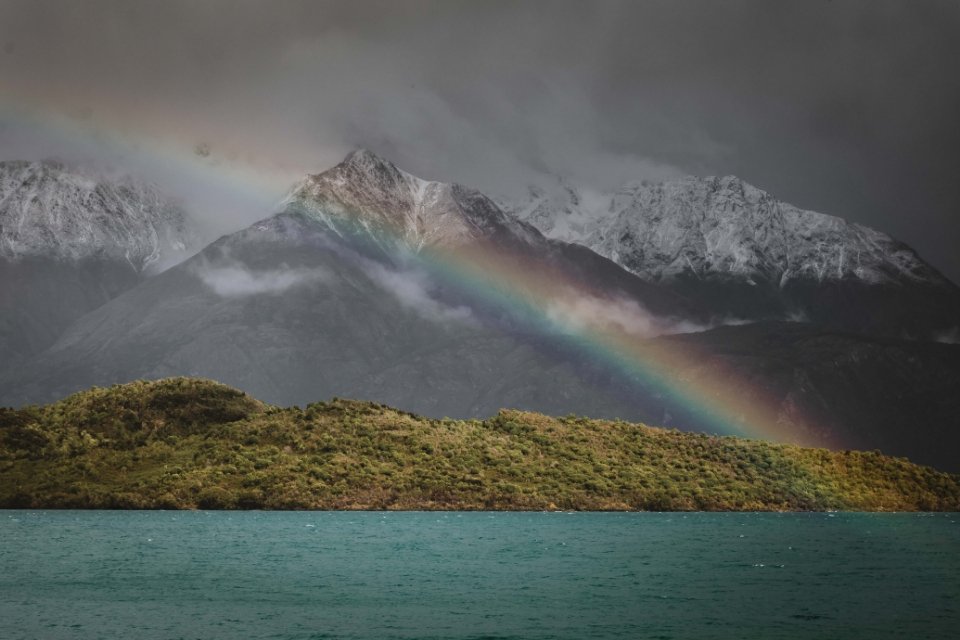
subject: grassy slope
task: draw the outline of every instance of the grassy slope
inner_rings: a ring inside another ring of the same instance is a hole
[[[153,382],[138,382],[79,393],[53,405],[0,411],[0,507],[364,509],[441,509],[856,510],[960,510],[960,477],[875,453],[839,452],[669,431],[636,424],[503,411],[486,421],[430,420],[376,404],[342,400],[310,405],[304,409],[270,407],[226,386],[203,380],[179,378]]]

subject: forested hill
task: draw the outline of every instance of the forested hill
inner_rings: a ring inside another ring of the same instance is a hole
[[[960,510],[960,477],[873,452],[836,452],[734,438],[685,433],[629,423],[504,410],[487,420],[432,420],[373,403],[336,399],[293,408],[271,407],[229,387],[203,379],[175,378],[90,389],[51,405],[0,410],[0,506],[11,508],[251,509],[740,510]]]

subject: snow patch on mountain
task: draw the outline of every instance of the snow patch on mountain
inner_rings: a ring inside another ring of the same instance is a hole
[[[0,257],[15,261],[29,257],[42,257],[65,261],[75,261],[92,258],[126,261],[138,272],[159,270],[174,263],[187,254],[192,244],[189,221],[183,209],[154,186],[130,178],[110,179],[50,161],[38,162],[0,161]]]

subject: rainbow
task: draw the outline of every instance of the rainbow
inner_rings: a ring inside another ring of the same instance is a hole
[[[572,322],[551,310],[559,292],[570,292],[576,296],[598,296],[579,283],[561,280],[519,255],[508,255],[482,247],[467,251],[432,251],[422,256],[432,270],[456,285],[514,312],[531,324],[533,330],[561,336],[584,357],[603,362],[631,381],[637,381],[698,418],[698,423],[710,425],[714,432],[813,446],[843,447],[823,430],[812,428],[803,419],[785,424],[779,417],[777,401],[756,384],[738,377],[736,373],[713,362],[714,369],[706,369],[704,354],[669,340],[648,340],[618,326]],[[94,144],[119,157],[136,156],[150,166],[195,180],[239,199],[274,203],[296,178],[288,172],[236,163],[215,163],[194,153],[193,143],[172,136],[162,139],[125,134],[102,127]],[[0,103],[0,121],[9,120],[41,130],[48,140],[78,147],[92,144],[89,121],[81,122],[27,101]]]
[[[708,425],[713,432],[803,445],[839,448],[843,445],[825,433],[813,431],[806,422],[785,424],[779,417],[779,402],[757,385],[751,383],[732,370],[711,360],[711,369],[705,369],[706,354],[695,348],[667,340],[654,340],[636,334],[617,324],[574,321],[551,311],[558,297],[587,298],[603,302],[603,293],[591,291],[579,283],[560,280],[526,258],[480,247],[468,252],[458,247],[456,251],[433,251],[428,257],[436,270],[463,287],[516,312],[542,333],[562,337],[581,354],[611,366],[622,375],[661,396],[672,405],[681,407],[701,425]]]

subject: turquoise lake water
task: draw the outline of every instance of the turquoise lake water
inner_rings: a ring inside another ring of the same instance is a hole
[[[221,512],[1,511],[0,516],[0,638],[294,639],[331,638],[840,638],[960,638],[960,517],[956,514],[745,514]]]

